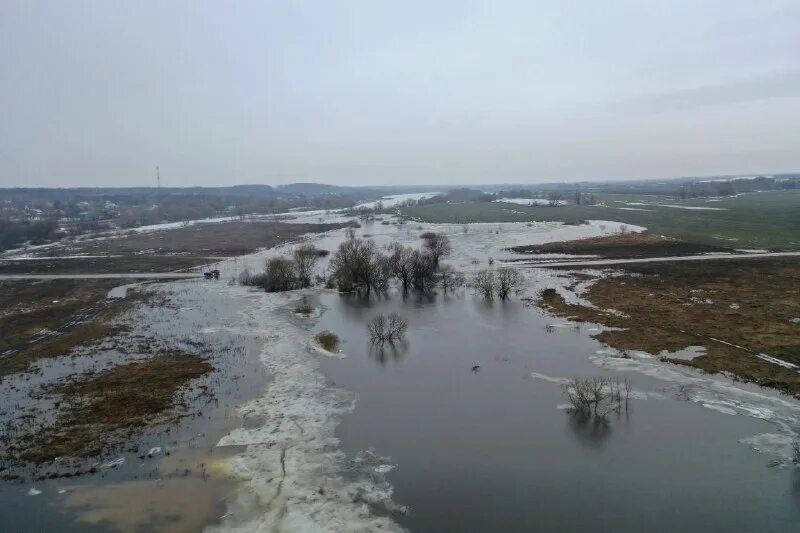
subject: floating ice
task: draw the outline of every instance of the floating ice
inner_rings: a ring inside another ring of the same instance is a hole
[[[309,332],[298,324],[292,313],[286,313],[286,296],[261,292],[250,296],[244,288],[217,284],[218,289],[245,295],[247,306],[239,311],[238,328],[225,328],[228,334],[234,329],[249,333],[258,332],[265,340],[260,358],[272,378],[263,396],[241,406],[240,413],[263,421],[260,426],[235,429],[220,440],[219,446],[245,446],[245,450],[228,460],[231,471],[244,482],[228,502],[227,513],[220,525],[210,528],[217,531],[274,529],[284,531],[365,531],[372,530],[401,531],[386,513],[374,513],[375,508],[395,512],[403,509],[392,501],[393,488],[383,477],[391,468],[390,463],[372,452],[361,454],[351,462],[339,448],[335,432],[341,417],[354,410],[356,395],[331,384],[320,371],[318,359],[309,354]]]
[[[800,426],[800,403],[776,392],[763,392],[750,389],[723,375],[706,375],[687,367],[662,363],[655,359],[626,359],[596,355],[589,358],[593,363],[602,368],[617,371],[632,371],[675,384],[675,394],[679,398],[697,403],[706,408],[729,415],[747,416],[764,420],[774,425],[784,436],[793,437]]]
[[[796,435],[769,433],[764,433],[741,439],[740,442],[748,445],[756,451],[775,456],[788,461],[793,458],[793,444],[796,439]]]
[[[569,383],[569,379],[562,377],[555,377],[549,376],[536,372],[531,372],[530,377],[534,379],[539,379],[545,381],[562,385],[565,385]]]
[[[41,494],[43,492],[33,487],[32,487],[28,490],[27,494],[30,496],[36,496]]]

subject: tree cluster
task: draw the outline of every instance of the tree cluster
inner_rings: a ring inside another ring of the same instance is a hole
[[[440,260],[451,253],[451,246],[447,236],[437,233],[423,234],[423,246],[421,250],[408,247],[396,242],[389,245],[384,253],[370,240],[358,239],[353,236],[341,243],[331,259],[330,266],[331,277],[340,291],[349,291],[359,287],[369,292],[373,290],[380,291],[387,289],[391,280],[395,278],[403,291],[415,290],[421,292],[431,292],[440,282],[445,290],[451,290],[463,283],[463,277],[456,273],[450,268],[440,267]]]
[[[246,268],[239,276],[238,283],[243,285],[263,287],[267,292],[280,292],[311,286],[319,258],[327,255],[327,251],[318,249],[310,244],[304,244],[294,250],[292,259],[281,257],[272,257],[267,260],[264,273],[251,274]]]
[[[480,270],[475,273],[472,280],[472,286],[487,300],[493,300],[495,295],[502,300],[508,299],[512,293],[520,293],[525,287],[525,277],[517,270],[510,267],[503,267],[493,271],[486,269]]]

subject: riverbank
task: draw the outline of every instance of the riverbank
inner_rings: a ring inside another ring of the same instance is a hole
[[[728,372],[742,379],[800,396],[800,257],[686,262],[620,264],[605,272],[578,270],[584,282],[571,288],[576,291],[572,296],[554,290],[544,291],[535,303],[546,310],[575,321],[599,324],[609,328],[593,335],[601,342],[624,353],[640,351],[673,363],[691,366],[709,372]],[[692,347],[700,351],[688,359],[679,353]]]

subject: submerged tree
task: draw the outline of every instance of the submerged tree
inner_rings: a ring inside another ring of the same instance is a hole
[[[382,314],[374,316],[367,324],[367,328],[371,343],[380,344],[387,342],[391,343],[403,339],[409,322],[396,313],[389,313],[388,317]]]
[[[425,232],[422,236],[424,241],[423,246],[426,252],[432,260],[434,264],[437,268],[442,257],[449,256],[452,250],[449,238],[442,233]]]
[[[439,283],[445,293],[449,292],[461,287],[465,284],[465,278],[463,274],[457,271],[449,265],[443,265],[439,270]]]
[[[421,292],[430,292],[434,290],[436,283],[436,277],[437,265],[430,254],[421,252],[418,250],[414,250],[411,255],[412,273],[412,285],[415,290]]]
[[[517,293],[523,290],[525,286],[525,278],[518,270],[510,267],[503,267],[496,270],[496,289],[498,297],[502,300],[507,299],[512,292]]]
[[[412,285],[414,273],[414,251],[411,247],[406,247],[394,241],[389,247],[389,254],[388,258],[390,270],[393,276],[397,278],[401,286],[403,291],[407,291]]]
[[[293,254],[298,284],[302,287],[307,287],[311,285],[311,281],[315,271],[315,268],[320,256],[320,251],[315,248],[312,244],[304,244],[295,249]]]
[[[385,290],[391,275],[388,259],[379,252],[373,241],[351,238],[341,243],[330,261],[330,267],[334,278],[340,290],[350,290],[359,285],[365,287],[367,291],[374,290]]]
[[[488,301],[493,300],[495,291],[495,282],[494,273],[490,270],[483,269],[476,272],[473,277],[472,282],[472,286]]]

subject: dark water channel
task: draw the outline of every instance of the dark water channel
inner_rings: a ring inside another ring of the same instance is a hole
[[[323,363],[330,380],[359,394],[355,412],[344,419],[337,432],[348,455],[372,447],[398,467],[388,475],[396,490],[395,500],[410,509],[399,523],[413,531],[534,531],[538,530],[693,531],[800,531],[800,477],[796,471],[768,467],[769,460],[738,440],[771,430],[768,423],[752,418],[725,415],[676,398],[674,384],[627,372],[636,391],[654,393],[648,400],[632,400],[628,413],[610,417],[605,424],[578,418],[557,407],[565,401],[559,384],[530,377],[531,371],[558,377],[612,375],[588,360],[602,346],[584,333],[566,327],[545,328],[560,321],[545,317],[515,301],[490,305],[468,294],[424,300],[395,294],[387,298],[366,300],[354,296],[322,295],[321,302],[327,309],[317,326],[340,334],[347,358]],[[365,322],[376,313],[398,311],[410,321],[406,345],[377,352],[367,341]]]

